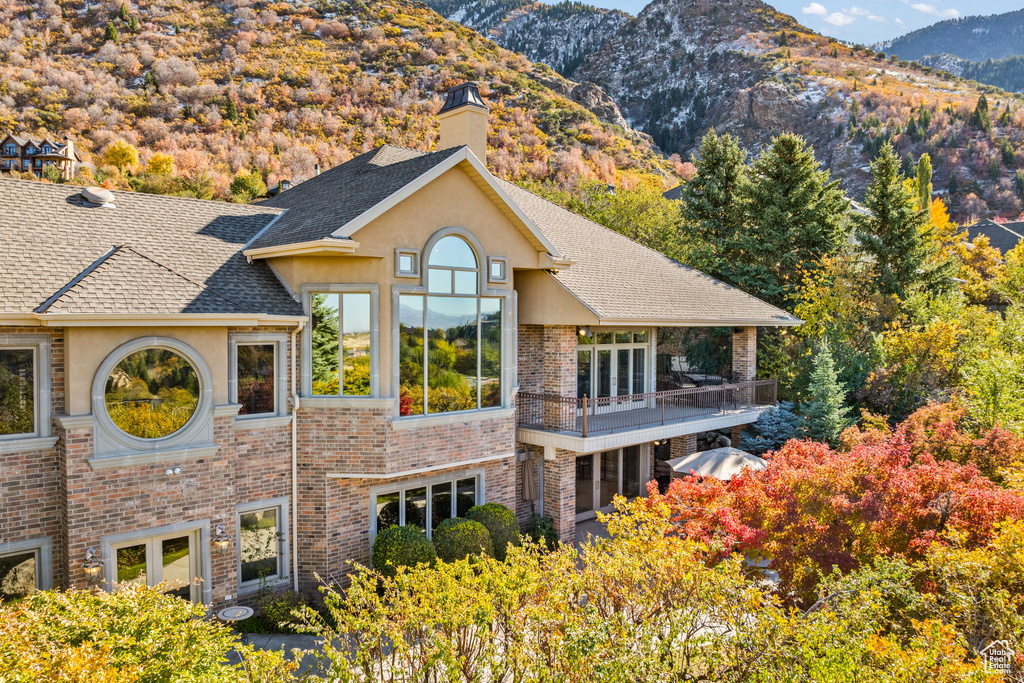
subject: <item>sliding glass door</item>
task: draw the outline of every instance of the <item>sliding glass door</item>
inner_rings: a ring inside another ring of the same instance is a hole
[[[614,509],[614,497],[619,494],[629,499],[638,497],[641,493],[644,459],[641,444],[629,447],[576,457],[576,520],[582,521],[596,517],[596,511],[609,512]]]

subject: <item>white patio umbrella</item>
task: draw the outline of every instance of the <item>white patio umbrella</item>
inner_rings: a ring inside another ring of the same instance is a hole
[[[672,459],[667,462],[673,468],[673,476],[684,476],[693,473],[702,477],[712,477],[722,480],[729,480],[744,469],[750,469],[755,471],[767,468],[767,461],[750,453],[731,447],[724,447],[698,452],[684,457]]]

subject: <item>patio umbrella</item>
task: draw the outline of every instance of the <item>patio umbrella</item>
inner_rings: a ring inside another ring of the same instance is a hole
[[[531,453],[523,462],[523,487],[522,494],[523,500],[532,502],[536,500],[538,495],[537,486],[537,481],[535,469],[535,461]]]
[[[701,477],[712,477],[722,480],[729,480],[745,468],[756,471],[767,467],[767,461],[750,453],[731,447],[724,447],[699,452],[680,458],[673,459],[668,461],[673,470],[673,476],[684,476],[692,472]]]

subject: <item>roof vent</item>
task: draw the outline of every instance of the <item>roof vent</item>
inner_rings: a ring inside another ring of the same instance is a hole
[[[107,208],[116,208],[114,201],[115,197],[111,191],[100,187],[87,187],[82,190],[81,195],[88,204],[96,206],[101,206]]]

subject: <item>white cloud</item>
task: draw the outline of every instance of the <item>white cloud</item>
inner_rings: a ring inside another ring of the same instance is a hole
[[[847,14],[840,12],[834,12],[822,18],[824,21],[835,26],[844,26],[856,21],[856,18]]]
[[[866,17],[870,21],[880,23],[887,23],[890,21],[886,17],[870,14]]]
[[[904,21],[900,18],[898,17],[894,19],[894,23],[898,24],[899,25],[903,25],[904,23]]]
[[[867,17],[871,15],[870,11],[864,8],[854,6],[847,9],[845,7],[842,12],[855,16],[863,16]]]
[[[959,17],[960,15],[959,11],[953,8],[945,9],[940,9],[928,3],[914,3],[910,5],[911,8],[920,12],[946,19]]]
[[[810,5],[802,8],[803,13],[808,15],[827,16],[829,11],[822,5],[816,2],[812,2]]]

